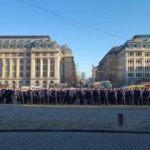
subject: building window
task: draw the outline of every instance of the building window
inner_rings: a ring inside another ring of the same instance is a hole
[[[51,48],[53,46],[51,45],[47,45],[47,48]]]
[[[141,52],[137,52],[136,55],[137,56],[142,56],[142,53]]]
[[[26,66],[27,71],[30,71],[31,67],[30,69],[30,66]]]
[[[46,77],[47,75],[47,73],[45,72],[43,72],[43,77]]]
[[[134,77],[134,73],[128,73],[128,77]]]
[[[132,46],[135,48],[137,48],[137,45],[135,44]]]
[[[129,56],[134,56],[134,53],[133,52],[129,52],[128,55]]]
[[[47,53],[43,53],[43,56],[47,56]]]
[[[128,62],[129,63],[133,63],[135,61],[133,59],[129,59]]]
[[[23,70],[23,66],[20,66],[20,70]]]
[[[38,59],[36,59],[36,63],[39,64],[40,64],[40,60]]]
[[[47,60],[44,59],[43,61],[43,65],[47,65]]]
[[[40,66],[36,66],[36,69],[37,71],[40,70]]]
[[[25,54],[29,57],[31,54],[29,53]]]
[[[54,56],[54,53],[50,53],[50,56]]]
[[[136,77],[142,77],[142,73],[136,73]]]
[[[136,63],[138,64],[143,62],[142,61],[141,59],[136,59]]]
[[[5,57],[6,55],[8,58],[9,54],[10,53],[5,53]]]
[[[26,82],[27,87],[28,86],[30,86],[30,81],[28,79]]]
[[[39,81],[37,81],[35,82],[36,86],[39,86]]]
[[[26,59],[26,63],[29,64],[31,63],[31,60],[30,59]]]
[[[43,67],[44,72],[45,71],[47,71],[47,66],[45,64]]]
[[[150,63],[150,59],[148,59],[144,61],[146,62],[144,63]]]
[[[35,76],[38,77],[41,75],[38,73],[36,73]]]
[[[145,73],[145,77],[150,77],[150,74],[149,73]]]
[[[19,56],[23,56],[23,53],[19,53]]]
[[[30,72],[26,73],[26,77],[29,78],[30,78],[30,73],[28,73]]]
[[[35,56],[39,56],[41,54],[37,52],[36,51]]]
[[[23,77],[23,73],[21,71],[19,74],[20,77]]]
[[[54,81],[50,81],[50,84],[54,84]]]
[[[145,70],[150,70],[150,66],[145,66]]]
[[[136,66],[136,70],[142,70],[142,66]]]
[[[142,48],[146,48],[146,47],[145,43],[143,46],[142,44]]]
[[[145,55],[146,56],[150,56],[150,52],[146,52]]]
[[[20,64],[23,64],[23,59],[18,60],[20,61]]]
[[[128,70],[134,70],[134,67],[132,66],[128,66]]]

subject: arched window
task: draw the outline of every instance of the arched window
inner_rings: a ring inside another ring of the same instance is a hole
[[[36,81],[35,84],[37,86],[39,86],[39,81]]]
[[[46,81],[43,81],[43,87],[46,88]]]
[[[51,84],[55,83],[53,82],[55,81],[50,81]]]
[[[12,88],[14,88],[15,90],[16,86],[16,82],[14,81],[12,81]]]

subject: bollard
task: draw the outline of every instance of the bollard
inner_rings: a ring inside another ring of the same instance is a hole
[[[123,126],[124,122],[124,115],[122,113],[118,113],[118,126]]]

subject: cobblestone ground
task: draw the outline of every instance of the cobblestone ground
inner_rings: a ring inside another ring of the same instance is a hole
[[[60,133],[56,132],[58,133],[0,133],[0,149],[3,150],[150,150],[150,135],[138,134],[140,135],[134,134],[124,134],[94,133]]]
[[[93,129],[104,130],[102,129],[111,130],[125,130],[150,131],[150,107],[146,106],[44,106],[34,105],[36,106],[28,105],[27,106],[21,105],[0,105],[0,129],[56,129]],[[124,123],[122,127],[118,126],[117,114],[120,113],[124,114]]]

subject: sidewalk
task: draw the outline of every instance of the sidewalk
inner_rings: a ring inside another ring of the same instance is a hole
[[[101,130],[124,131],[141,131],[150,132],[150,107],[146,106],[73,106],[63,106],[57,105],[59,106],[52,105],[54,106],[25,105],[0,105],[0,130],[14,130],[18,129],[47,130],[94,130]],[[118,114],[123,114],[123,121],[122,125],[118,125]]]

